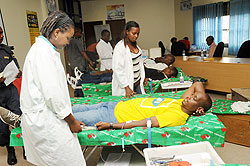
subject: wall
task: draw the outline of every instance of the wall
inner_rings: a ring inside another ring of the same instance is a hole
[[[174,0],[153,0],[155,1],[149,0],[97,0],[95,1],[82,1],[81,3],[83,19],[84,22],[97,21],[103,21],[104,23],[107,18],[107,14],[106,7],[108,5],[113,5],[124,4],[125,12],[125,17],[126,21],[134,20],[138,22],[140,26],[140,31],[141,29],[139,40],[138,38],[138,43],[141,48],[146,49],[154,47],[158,47],[158,43],[161,39],[166,46],[169,42],[170,38],[175,35],[175,28],[174,5]]]
[[[15,47],[14,51],[15,55],[18,60],[21,70],[22,70],[25,59],[26,56],[31,46],[30,43],[29,31],[27,23],[26,10],[30,11],[34,11],[37,12],[39,29],[40,30],[43,21],[47,18],[48,14],[48,8],[47,10],[46,0],[0,0],[0,7],[2,14],[3,19],[6,33],[8,42],[8,44]],[[65,60],[64,58],[63,51],[61,50],[57,50],[60,52],[61,56],[62,63],[65,64]],[[56,0],[57,6],[58,8],[58,0]]]
[[[9,45],[13,45],[15,48],[14,52],[17,59],[21,68],[22,69],[25,58],[28,51],[31,45],[30,44],[29,32],[27,22],[26,14],[26,10],[33,11],[37,12],[39,24],[39,29],[41,26],[42,22],[46,16],[46,14],[43,14],[45,10],[47,10],[45,2],[45,0],[0,0],[0,6],[4,23],[5,28],[8,42]]]

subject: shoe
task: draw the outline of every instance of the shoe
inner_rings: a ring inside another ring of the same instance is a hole
[[[67,73],[66,78],[67,76],[67,81],[71,86],[74,90],[76,87],[76,78],[75,78],[71,76]]]
[[[75,75],[77,80],[81,80],[81,76],[85,73],[83,73],[78,69],[78,67],[75,67],[74,70]]]
[[[4,123],[9,125],[14,128],[19,127],[20,125],[20,115],[18,115],[2,107],[0,107],[0,118]]]
[[[78,79],[71,76],[67,73],[67,75],[66,75],[68,83],[70,84],[73,89],[81,89],[81,86],[77,86],[78,80]]]
[[[7,163],[10,165],[14,165],[17,164],[17,159],[16,158],[15,151],[14,147],[6,146],[8,153]]]

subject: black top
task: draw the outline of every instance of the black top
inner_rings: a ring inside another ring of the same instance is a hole
[[[180,42],[176,42],[172,44],[171,49],[171,54],[173,54],[175,56],[182,56],[183,50],[185,51],[185,55],[188,56],[188,52],[184,43]]]
[[[3,72],[4,68],[13,60],[15,63],[18,69],[20,68],[16,58],[14,57],[14,53],[12,52],[10,47],[6,45],[2,44],[0,44],[0,73]],[[5,86],[5,84],[4,83],[0,83],[0,87]]]
[[[237,57],[238,58],[250,58],[250,40],[246,41],[241,45],[241,46],[238,52]]]
[[[166,78],[164,74],[163,73],[158,71],[159,70],[147,68],[145,66],[145,77],[147,78],[151,78],[153,80],[161,80]]]

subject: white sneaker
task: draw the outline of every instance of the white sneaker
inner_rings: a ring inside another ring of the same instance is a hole
[[[79,67],[75,67],[74,70],[75,75],[77,80],[81,80],[81,76],[84,74],[77,68]]]
[[[18,115],[2,107],[0,107],[0,118],[4,123],[9,125],[13,127],[14,128],[19,127],[20,125],[20,115]]]
[[[81,89],[81,86],[77,86],[78,80],[78,79],[73,77],[68,74],[70,73],[67,73],[67,80],[69,84],[70,84],[73,89]]]

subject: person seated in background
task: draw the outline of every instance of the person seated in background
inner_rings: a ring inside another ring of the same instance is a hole
[[[175,62],[175,57],[171,54],[167,54],[169,55],[165,55],[164,57],[158,57],[154,59],[156,60],[149,58],[145,59],[144,62],[144,66],[149,69],[154,69],[159,71],[163,71],[163,70],[171,65]]]
[[[109,129],[119,129],[124,128],[124,129],[136,127],[147,127],[147,118],[150,118],[152,127],[170,127],[175,126],[184,125],[189,117],[189,116],[194,115],[204,115],[210,108],[212,104],[211,98],[206,94],[203,85],[199,82],[195,82],[178,100],[169,98],[140,98],[132,99],[127,101],[115,102],[105,102],[93,105],[87,105],[77,104],[72,107],[74,117],[78,120],[83,122],[87,126],[96,126],[98,130]],[[0,109],[0,115],[4,122],[13,123],[17,124],[18,118],[19,116],[12,118],[10,122],[9,118],[5,116],[9,112],[6,110]]]
[[[250,40],[245,41],[242,45],[241,45],[239,50],[237,54],[237,58],[250,58]]]
[[[167,78],[176,78],[178,74],[178,70],[174,67],[171,66],[164,69],[165,70],[159,71],[154,69],[146,68],[145,66],[145,77],[148,78],[149,78],[153,80],[161,80]]]
[[[215,51],[217,46],[214,41],[214,37],[212,36],[208,36],[206,39],[207,45],[211,47],[209,47],[208,55],[209,53],[209,57],[213,57]]]
[[[181,42],[185,44],[187,51],[191,50],[190,49],[190,42],[188,38],[189,37],[184,37],[183,40],[179,40],[179,42]]]
[[[159,40],[158,45],[161,49],[161,57],[164,57],[165,53],[165,49],[166,50],[164,45],[162,41],[160,41]]]
[[[177,42],[177,38],[176,37],[172,37],[170,41],[170,44],[166,47],[165,54],[171,54],[171,48],[173,43]]]
[[[77,27],[75,27],[75,31],[74,36],[75,37],[71,38],[69,43],[64,49],[65,57],[67,65],[69,66],[71,70],[71,74],[73,75],[74,71],[73,71],[75,67],[79,67],[78,68],[81,72],[85,72],[85,73],[89,72],[88,62],[91,65],[89,66],[93,66],[94,64],[88,56],[86,55],[85,50],[82,39],[81,40],[82,35],[82,31],[81,28]]]
[[[187,57],[189,55],[186,47],[185,44],[179,41],[178,42],[176,41],[172,43],[171,50],[171,54],[173,54],[175,56],[183,56],[183,51]]]
[[[101,71],[105,70],[109,70],[112,69],[112,62],[113,52],[113,48],[110,43],[110,32],[106,29],[101,32],[101,38],[97,45],[96,44],[96,49],[99,56],[101,65],[100,68]]]

